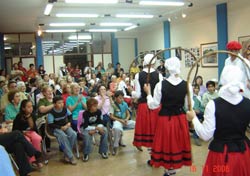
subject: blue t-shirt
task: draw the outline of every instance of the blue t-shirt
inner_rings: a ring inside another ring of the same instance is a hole
[[[86,99],[87,98],[83,97],[82,98],[81,102],[80,101],[78,104],[75,109],[71,112],[72,114],[72,118],[73,120],[77,120],[79,111],[84,110],[83,105],[82,107],[82,103],[80,103],[82,102],[86,104]],[[69,107],[67,106],[71,106],[75,105],[78,100],[78,96],[69,96],[66,101],[66,106]]]
[[[126,119],[126,111],[130,109],[129,108],[126,102],[124,101],[120,104],[114,103],[113,109],[114,107],[114,114],[115,116],[120,118],[122,119]],[[117,107],[118,106],[120,107]]]

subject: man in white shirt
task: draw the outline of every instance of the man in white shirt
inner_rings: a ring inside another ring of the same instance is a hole
[[[244,81],[245,91],[243,93],[244,96],[248,98],[250,98],[250,72],[249,67],[250,69],[250,64],[248,60],[244,58],[244,62],[240,59],[234,55],[230,55],[225,61],[225,66],[232,65],[239,67],[243,72],[244,74]],[[232,41],[228,43],[226,47],[228,51],[232,52],[239,56],[240,57],[242,57],[240,53],[239,53],[242,46],[239,42],[235,41]],[[246,65],[247,63],[248,65],[248,66]]]

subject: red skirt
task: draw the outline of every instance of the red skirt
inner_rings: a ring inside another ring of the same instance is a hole
[[[209,151],[207,159],[205,164],[203,168],[203,172],[202,176],[250,176],[250,151],[248,146],[246,143],[246,149],[243,153],[239,152],[228,152],[227,154],[227,149],[226,145],[223,153],[222,153],[211,151]],[[226,156],[227,158],[227,163],[226,160]]]
[[[153,144],[151,158],[151,163],[154,167],[158,167],[162,166],[167,169],[177,169],[183,166],[191,166],[191,147],[190,140],[188,123],[186,119],[186,114],[182,114],[178,115],[170,116],[158,116],[157,124],[156,127],[155,136],[153,140]]]
[[[136,146],[141,147],[139,146],[150,147],[151,149],[152,145],[155,132],[155,127],[157,118],[160,108],[158,108],[154,110],[150,110],[147,105],[147,103],[140,103],[138,106],[136,119],[135,130],[133,145]]]

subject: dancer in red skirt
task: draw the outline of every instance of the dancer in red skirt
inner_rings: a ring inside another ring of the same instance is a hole
[[[246,135],[245,136],[246,129],[250,121],[250,100],[242,96],[241,93],[244,87],[243,81],[244,75],[239,67],[230,65],[231,66],[225,66],[222,72],[220,82],[223,85],[219,91],[219,98],[209,101],[204,112],[204,120],[202,124],[195,115],[194,111],[187,111],[187,119],[193,122],[195,130],[201,139],[207,140],[213,138],[209,146],[209,151],[205,165],[203,169],[203,176],[250,176],[250,149],[249,151],[250,142]]]
[[[144,61],[143,63],[144,69],[140,72],[136,74],[135,79],[135,91],[132,92],[132,97],[138,99],[138,107],[137,111],[136,122],[134,138],[133,145],[137,147],[138,150],[142,151],[142,146],[150,148],[152,147],[153,140],[155,132],[155,127],[157,115],[159,111],[159,108],[155,110],[150,110],[147,105],[147,101],[146,96],[148,95],[144,92],[143,87],[146,82],[149,66],[150,68],[150,80],[149,82],[151,86],[151,90],[152,92],[154,88],[157,83],[163,79],[162,75],[156,71],[153,67],[155,63],[155,59],[153,60],[151,65],[149,65],[150,62],[154,55],[152,54],[148,54],[144,57]]]
[[[150,85],[144,85],[144,90],[148,93],[147,99],[147,103],[150,109],[158,108],[161,103],[161,108],[159,112],[156,127],[155,135],[153,141],[152,151],[150,165],[157,167],[163,166],[165,170],[164,176],[173,175],[175,174],[175,169],[181,168],[183,166],[191,166],[191,149],[189,131],[188,123],[186,117],[185,110],[184,112],[185,99],[187,92],[187,83],[179,77],[180,71],[180,61],[177,57],[173,57],[165,60],[165,68],[169,71],[170,75],[167,79],[160,82],[156,84],[154,91],[154,96],[152,97],[150,89]]]

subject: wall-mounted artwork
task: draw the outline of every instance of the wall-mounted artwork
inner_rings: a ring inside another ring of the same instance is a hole
[[[201,62],[202,63],[202,67],[217,67],[218,65],[218,54],[214,54],[212,55],[211,55],[202,59]],[[209,53],[210,52],[216,51],[218,50],[218,46],[217,42],[213,42],[211,43],[207,43],[201,44],[200,48],[201,50],[201,56],[205,56],[204,55]]]
[[[238,41],[242,44],[242,48],[241,53],[243,57],[248,59],[249,61],[250,59],[250,35],[246,36],[242,36],[238,37]]]
[[[189,53],[185,51],[184,54],[185,63],[185,67],[188,67],[186,68],[190,67],[195,63],[196,59],[198,59],[200,56],[200,49],[199,47],[196,47],[192,48],[188,48],[186,49],[193,53],[193,55],[197,58],[195,58]]]

